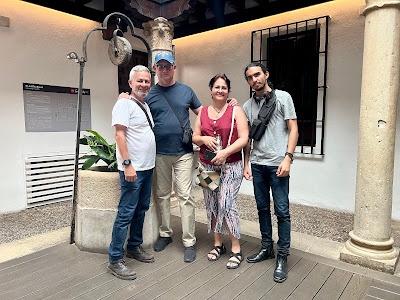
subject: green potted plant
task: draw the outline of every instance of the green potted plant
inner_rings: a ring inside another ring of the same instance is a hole
[[[110,144],[97,132],[92,130],[85,130],[92,134],[87,136],[85,134],[84,137],[80,139],[80,144],[89,146],[90,150],[93,154],[84,155],[81,158],[86,160],[82,166],[82,169],[85,170],[89,169],[94,164],[100,161],[100,160],[104,161],[107,165],[109,171],[117,172],[118,170],[117,166],[116,153],[116,143]]]

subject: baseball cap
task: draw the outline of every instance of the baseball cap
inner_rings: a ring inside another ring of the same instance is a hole
[[[170,52],[164,51],[160,51],[162,52],[157,53],[155,57],[155,61],[154,64],[156,64],[161,60],[165,60],[172,64],[174,64],[174,60],[172,54]]]

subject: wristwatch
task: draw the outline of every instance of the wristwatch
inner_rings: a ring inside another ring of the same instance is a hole
[[[287,152],[286,151],[285,156],[289,156],[292,162],[294,159],[293,154],[289,152]]]
[[[130,164],[131,164],[131,160],[129,159],[127,159],[123,161],[122,164],[122,165],[126,166]]]

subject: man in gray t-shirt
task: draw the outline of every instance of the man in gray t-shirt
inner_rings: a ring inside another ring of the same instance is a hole
[[[244,177],[248,180],[252,180],[259,217],[260,229],[262,237],[262,246],[259,252],[247,257],[248,263],[255,263],[275,257],[273,246],[270,201],[270,190],[271,188],[274,204],[274,212],[278,220],[278,227],[277,258],[274,276],[275,282],[283,282],[287,277],[287,256],[289,255],[291,226],[289,208],[289,179],[290,167],[293,160],[293,154],[297,143],[298,135],[297,119],[293,102],[291,96],[286,92],[278,90],[273,90],[269,78],[269,72],[261,63],[250,63],[245,70],[245,77],[248,83],[255,91],[254,96],[244,103],[243,109],[251,127],[265,101],[275,101],[276,103],[269,122],[264,133],[259,141],[251,140],[245,148]]]

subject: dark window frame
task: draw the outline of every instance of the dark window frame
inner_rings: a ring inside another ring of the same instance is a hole
[[[309,120],[298,115],[298,125],[301,138],[296,149],[296,153],[319,155],[324,155],[325,111],[327,95],[327,70],[328,48],[328,30],[329,16],[323,16],[302,21],[290,23],[263,29],[252,31],[251,36],[251,61],[263,63],[268,69],[270,66],[269,59],[270,48],[273,41],[287,41],[294,38],[296,46],[299,37],[310,36],[310,32],[315,34],[315,49],[311,49],[318,55],[317,69],[315,74],[316,78],[315,82],[316,86],[312,88],[315,99],[313,103],[309,103],[310,106],[315,106],[315,112]],[[271,75],[271,79],[275,86],[279,86],[279,82],[278,84]],[[306,130],[309,134],[305,137]],[[253,93],[250,87],[250,95]],[[297,105],[301,104],[298,100]],[[304,95],[299,98],[303,99]],[[306,129],[307,126],[312,128]]]

